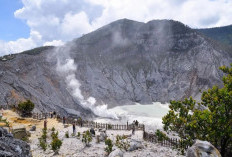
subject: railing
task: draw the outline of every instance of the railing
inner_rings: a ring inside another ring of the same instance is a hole
[[[97,128],[109,130],[132,130],[133,126],[133,124],[128,124],[128,123],[125,125],[112,124],[102,123],[97,123],[97,122],[81,120],[81,122],[78,120],[74,118],[66,117],[65,120],[65,124],[74,124],[78,126],[87,127]],[[46,118],[52,118],[50,117],[57,118],[58,122],[63,122],[63,118],[59,115],[54,116],[52,113],[32,113],[32,118],[35,119],[42,120]],[[134,126],[135,130],[140,130],[144,131],[145,129],[145,125],[143,124],[139,124]]]
[[[176,138],[171,138],[159,140],[157,136],[155,134],[149,133],[148,133],[144,131],[144,140],[154,143],[158,143],[162,145],[163,146],[170,147],[178,149],[179,148],[187,149],[188,147],[189,146],[183,144],[185,143],[181,140]]]

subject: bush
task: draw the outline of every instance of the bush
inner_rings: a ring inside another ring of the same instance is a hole
[[[29,100],[25,101],[27,102],[23,102],[19,103],[17,108],[19,112],[20,112],[23,117],[30,116],[31,116],[31,113],[34,108],[35,104],[34,106],[34,103]]]
[[[46,151],[47,147],[46,140],[47,142],[47,131],[48,130],[44,129],[42,130],[42,134],[40,138],[39,139],[39,144],[41,148],[45,151]]]
[[[116,144],[115,144],[119,149],[123,149],[127,151],[128,150],[130,146],[129,142],[126,137],[127,136],[122,135],[124,136],[117,135],[116,138]]]
[[[39,144],[41,148],[45,151],[46,151],[47,147],[47,145],[45,141],[41,138],[39,138]]]
[[[41,138],[46,142],[47,136],[47,130],[46,129],[42,129],[42,134]]]
[[[108,129],[112,129],[112,125],[110,124],[108,124]]]
[[[55,132],[53,132],[51,134],[52,139],[58,138],[58,130],[55,134]]]
[[[58,154],[58,152],[62,144],[62,141],[60,139],[56,138],[54,138],[51,143],[52,150],[53,150],[55,154]]]
[[[80,138],[80,132],[78,132],[77,137]]]
[[[86,146],[89,146],[89,144],[92,140],[92,137],[90,131],[89,133],[89,129],[88,131],[84,132],[82,138],[82,142],[85,143]]]
[[[106,146],[105,150],[109,155],[112,151],[113,144],[111,139],[106,139],[105,141],[105,145],[107,145],[107,148]]]
[[[69,138],[69,133],[70,132],[66,131],[65,136],[67,138]]]
[[[167,135],[158,129],[157,131],[156,129],[155,135],[157,136],[158,140],[158,141],[162,141],[167,140],[169,139]]]

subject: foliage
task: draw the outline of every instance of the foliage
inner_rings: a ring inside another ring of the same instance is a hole
[[[53,132],[51,134],[52,139],[58,138],[58,130],[55,134],[55,132]]]
[[[106,139],[105,141],[105,145],[107,145],[107,148],[106,146],[105,150],[109,155],[112,151],[113,144],[111,139]]]
[[[162,141],[167,140],[169,139],[167,135],[158,129],[157,129],[155,133],[156,137],[157,135],[158,141]]]
[[[80,135],[80,132],[78,132],[77,136],[79,139]]]
[[[39,144],[41,148],[45,151],[46,151],[47,147],[47,145],[45,141],[41,138],[39,138]]]
[[[29,100],[27,100],[27,101],[19,103],[18,106],[18,108],[17,108],[20,113],[21,111],[21,113],[23,117],[28,116],[30,116],[32,111],[33,110],[35,105],[34,104],[34,103]]]
[[[112,125],[110,124],[108,124],[108,129],[112,129]]]
[[[53,133],[55,130],[55,128],[53,126],[51,130]]]
[[[129,142],[126,137],[127,136],[122,135],[124,136],[117,135],[116,138],[116,144],[115,144],[118,148],[123,149],[127,151],[128,150],[130,146]]]
[[[66,131],[65,136],[67,138],[69,138],[69,133],[70,132]]]
[[[41,138],[46,142],[47,136],[47,130],[46,129],[42,129],[42,134]]]
[[[82,138],[82,142],[85,143],[86,146],[89,146],[89,144],[92,140],[92,137],[90,131],[89,133],[89,129],[88,131],[84,132]]]
[[[135,126],[138,126],[139,123],[136,119],[135,124]]]
[[[47,138],[47,131],[48,130],[44,129],[42,130],[42,134],[40,138],[39,139],[39,144],[41,148],[45,151],[46,151],[48,145],[46,144]]]
[[[177,133],[181,139],[183,146],[188,146],[192,145],[195,139],[205,140],[210,142],[218,149],[219,149],[222,156],[223,157],[227,156],[228,153],[231,153],[232,147],[232,100],[232,68],[226,67],[224,66],[219,68],[227,75],[223,77],[223,82],[224,86],[220,89],[218,86],[214,86],[206,91],[202,92],[201,103],[197,103],[191,97],[182,101],[171,101],[169,107],[170,109],[167,115],[163,117],[164,131],[173,131]]]
[[[59,150],[62,144],[62,141],[59,139],[58,138],[54,138],[51,143],[52,150],[56,153],[58,153]]]

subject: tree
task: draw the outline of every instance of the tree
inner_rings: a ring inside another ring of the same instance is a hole
[[[230,156],[227,154],[231,153],[232,147],[232,68],[223,66],[219,68],[227,75],[223,77],[223,87],[219,88],[218,86],[214,86],[206,91],[202,93],[201,101],[202,102],[198,103],[190,97],[190,98],[183,101],[171,101],[169,106],[170,110],[169,110],[168,114],[163,117],[164,130],[168,132],[172,131],[178,134],[182,141],[182,145],[186,145],[188,146],[192,145],[195,139],[205,140],[211,142],[218,150],[219,148],[222,157]]]
[[[113,144],[111,138],[110,140],[109,138],[105,140],[105,145],[107,145],[107,148],[106,146],[105,150],[108,154],[109,155],[112,151]]]
[[[23,117],[28,116],[30,116],[32,111],[33,110],[35,105],[34,104],[34,103],[29,100],[27,100],[27,101],[19,103],[18,105],[18,109],[21,113]]]
[[[88,144],[92,141],[92,137],[90,132],[89,131],[88,129],[87,131],[83,133],[82,140],[83,143],[85,143],[85,146],[91,146]]]

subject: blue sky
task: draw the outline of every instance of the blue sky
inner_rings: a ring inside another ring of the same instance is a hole
[[[23,7],[21,0],[0,0],[0,40],[8,41],[15,40],[22,37],[28,37],[30,33],[30,29],[27,25],[25,20],[18,19],[14,17],[14,13],[16,9],[17,10]]]
[[[151,0],[72,0],[0,0],[0,56],[12,53],[17,53],[40,46],[52,45],[57,46],[64,44],[68,41],[95,30],[109,23],[119,19],[125,18],[142,22],[147,22],[156,19],[171,19],[176,20],[188,25],[193,28],[205,28],[222,26],[232,24],[232,0]]]

